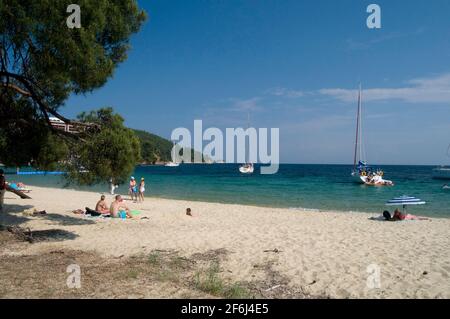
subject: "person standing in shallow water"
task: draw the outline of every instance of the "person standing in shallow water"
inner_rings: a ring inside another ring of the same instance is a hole
[[[144,200],[145,184],[145,180],[142,176],[139,186],[138,200],[139,202],[143,202]]]

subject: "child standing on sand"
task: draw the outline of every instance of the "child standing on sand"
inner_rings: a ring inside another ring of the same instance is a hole
[[[139,202],[144,201],[145,184],[145,181],[143,177],[142,176],[139,186],[139,192],[138,196]]]

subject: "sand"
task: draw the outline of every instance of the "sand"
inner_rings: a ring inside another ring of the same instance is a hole
[[[185,256],[221,249],[227,252],[222,264],[222,274],[226,280],[247,282],[262,279],[269,269],[280,277],[285,285],[302,288],[308,293],[336,298],[450,298],[450,219],[433,219],[429,221],[386,222],[369,220],[370,216],[378,216],[379,212],[368,213],[350,212],[328,212],[272,208],[166,199],[148,197],[144,203],[127,202],[130,208],[140,210],[141,214],[133,220],[107,219],[93,219],[74,214],[70,211],[87,206],[93,207],[99,197],[98,193],[61,189],[33,187],[31,200],[22,200],[8,192],[5,197],[7,213],[2,215],[3,223],[15,224],[35,230],[57,229],[67,231],[64,240],[49,242],[41,242],[28,246],[20,251],[2,250],[0,254],[39,254],[57,249],[73,249],[97,253],[106,258],[149,253],[156,249],[177,251],[180,255]],[[28,216],[22,212],[29,208],[44,209],[49,213],[43,216]],[[184,215],[187,207],[191,207],[193,217]],[[107,195],[107,201],[111,202],[113,196]],[[378,269],[380,277],[375,276]]]

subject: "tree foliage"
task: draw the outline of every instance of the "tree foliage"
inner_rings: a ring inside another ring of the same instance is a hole
[[[109,144],[118,140],[118,136],[106,134],[103,126],[105,118],[96,118],[104,115],[116,124],[116,132],[119,126],[119,118],[111,112],[84,115],[76,121],[71,121],[60,114],[60,108],[71,94],[84,94],[102,86],[113,74],[116,67],[127,58],[127,52],[131,35],[139,30],[146,17],[145,13],[139,9],[135,0],[80,0],[76,2],[81,8],[81,28],[69,29],[65,23],[69,14],[65,9],[74,1],[60,0],[0,0],[0,161],[7,165],[20,166],[30,164],[48,169],[61,161],[72,161],[75,166],[91,148],[94,141],[105,144],[109,138]],[[82,133],[75,135],[54,129],[50,124],[50,115],[81,128]],[[129,156],[130,162],[115,161],[117,172],[126,172],[134,157]],[[100,177],[105,175],[99,166],[91,166],[91,173],[98,171]],[[71,177],[78,182],[91,183],[92,179],[76,178],[73,172]],[[80,156],[76,156],[68,150],[75,150],[82,152]],[[89,118],[96,121],[89,122]]]
[[[92,111],[88,113],[83,113],[78,116],[78,120],[83,123],[95,123],[103,127],[98,133],[94,134],[85,143],[73,146],[69,151],[71,160],[67,162],[66,169],[68,173],[69,180],[82,184],[93,184],[103,182],[112,178],[115,183],[123,183],[129,176],[132,172],[135,166],[140,160],[140,147],[139,140],[131,129],[126,128],[123,124],[123,119],[119,114],[114,114],[112,108],[104,108],[97,111]]]

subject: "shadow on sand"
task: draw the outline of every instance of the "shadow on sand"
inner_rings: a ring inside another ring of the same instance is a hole
[[[3,207],[3,213],[0,213],[0,231],[8,233],[21,241],[27,241],[31,243],[48,241],[51,242],[57,242],[67,240],[72,240],[78,237],[75,233],[62,229],[33,230],[27,227],[21,226],[23,224],[33,219],[46,219],[59,224],[60,225],[83,225],[96,223],[94,221],[85,219],[62,215],[54,214],[37,215],[31,216],[22,214],[22,213],[35,207],[31,205],[17,205],[5,204]]]
[[[52,213],[47,212],[46,214],[29,216],[27,215],[21,215],[24,211],[35,208],[31,205],[15,205],[5,204],[4,209],[3,216],[0,216],[0,224],[9,225],[19,225],[25,222],[35,218],[46,219],[53,222],[57,223],[60,225],[88,225],[95,224],[95,220],[89,220],[78,217]]]
[[[72,232],[66,230],[60,229],[36,230],[32,230],[28,228],[23,228],[19,226],[4,226],[0,225],[0,242],[3,246],[6,244],[11,242],[11,239],[15,238],[15,240],[32,243],[41,242],[58,242],[68,240],[72,240],[78,237],[78,235]]]
[[[60,229],[50,229],[48,230],[43,230],[33,231],[31,232],[32,238],[34,242],[49,241],[55,242],[67,240],[72,240],[78,237],[78,235],[77,235],[72,232]]]

